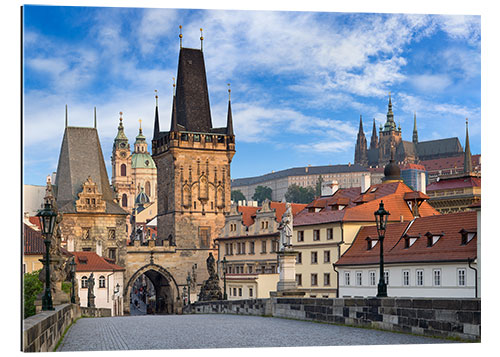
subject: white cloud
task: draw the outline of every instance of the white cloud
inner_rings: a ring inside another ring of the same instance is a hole
[[[452,84],[452,80],[447,75],[443,74],[423,74],[421,75],[416,75],[411,77],[410,80],[413,85],[417,89],[422,92],[439,92],[444,90]]]
[[[437,19],[442,30],[446,32],[449,36],[455,39],[462,39],[467,41],[473,45],[479,45],[479,42],[481,34],[481,25],[480,16],[448,15],[443,15],[436,18]]]
[[[178,17],[177,11],[172,9],[145,9],[137,29],[137,41],[140,49],[143,54],[148,54],[158,48],[159,40],[164,36],[174,36],[174,30],[179,25],[175,21]]]

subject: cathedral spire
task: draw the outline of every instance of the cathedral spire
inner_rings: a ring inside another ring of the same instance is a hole
[[[362,115],[360,115],[359,129],[359,133],[364,133],[363,130],[362,119]]]
[[[468,127],[468,120],[466,117],[466,138],[464,154],[464,173],[469,175],[472,171],[472,160],[471,155],[469,142]]]
[[[94,127],[96,130],[97,126],[97,120],[96,111],[96,107],[94,107]]]
[[[228,82],[228,98],[229,96],[228,105],[227,124],[226,130],[226,134],[230,136],[234,136],[233,125],[232,117],[231,102],[231,92],[230,85]]]
[[[366,165],[368,164],[367,155],[367,143],[365,135],[363,131],[362,121],[362,117],[360,114],[360,121],[355,150],[355,155],[354,162],[361,165]]]
[[[413,135],[413,139],[411,140],[415,143],[418,143],[418,138],[417,125],[416,116],[416,112],[414,112],[414,122]]]
[[[65,126],[67,129],[68,125],[68,112],[67,103],[65,106]]]
[[[378,141],[376,125],[375,119],[374,117],[373,122],[372,134],[371,136],[370,149],[376,149],[378,146]]]
[[[387,120],[384,126],[384,131],[392,131],[396,130],[396,124],[394,121],[394,115],[392,109],[392,105],[391,94],[389,91],[389,99],[387,115]]]
[[[153,139],[157,138],[158,137],[160,132],[159,121],[159,116],[158,97],[158,92],[159,91],[155,90],[155,96],[156,104],[155,111],[154,128]]]

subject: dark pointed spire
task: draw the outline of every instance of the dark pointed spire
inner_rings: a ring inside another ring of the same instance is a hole
[[[471,155],[469,142],[468,127],[468,120],[466,117],[466,138],[464,154],[464,173],[469,175],[472,171],[472,160]]]
[[[155,111],[154,128],[153,139],[156,139],[159,135],[160,131],[159,122],[159,114],[158,99],[157,90],[155,90],[155,96],[156,104]]]
[[[230,136],[234,136],[233,125],[232,117],[231,102],[231,96],[230,98],[231,92],[230,85],[228,82],[228,94],[229,98],[228,103],[227,125],[226,130],[226,134]]]
[[[170,131],[176,132],[178,131],[177,112],[176,103],[176,99],[175,90],[174,92],[172,108],[172,112],[171,121]],[[175,82],[173,85],[175,89]]]
[[[367,165],[368,161],[367,160],[367,144],[365,135],[363,131],[362,121],[362,117],[360,114],[360,121],[355,150],[355,155],[354,162],[361,165]]]
[[[378,146],[378,141],[376,125],[375,119],[374,117],[373,122],[372,134],[371,136],[370,149],[376,149]]]
[[[413,137],[412,141],[415,143],[419,142],[418,141],[417,123],[416,118],[416,111],[414,114],[414,124],[413,133]]]
[[[97,124],[96,111],[96,107],[94,107],[94,126],[95,130],[97,128]]]
[[[66,103],[65,108],[65,126],[67,129],[68,125],[68,108]]]
[[[363,130],[362,119],[362,115],[360,115],[359,129],[359,133],[364,133]]]

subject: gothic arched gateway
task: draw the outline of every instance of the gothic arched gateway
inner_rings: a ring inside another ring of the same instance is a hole
[[[156,303],[155,314],[181,314],[182,304],[178,286],[173,277],[166,269],[154,263],[150,263],[142,267],[133,274],[131,278],[127,281],[124,292],[124,313],[130,313],[130,295],[132,287],[135,281],[143,274],[153,283],[156,294]]]

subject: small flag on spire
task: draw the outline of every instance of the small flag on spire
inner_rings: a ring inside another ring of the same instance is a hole
[[[182,33],[182,25],[179,25],[179,29],[180,31],[179,35],[180,41],[180,48],[182,48],[182,36],[183,38]]]

